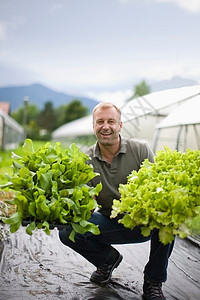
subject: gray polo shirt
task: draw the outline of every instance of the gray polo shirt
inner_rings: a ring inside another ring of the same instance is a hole
[[[98,145],[98,142],[94,145],[90,147],[86,153],[90,156],[91,160],[88,161],[93,165],[94,171],[100,174],[100,176],[97,176],[90,181],[88,185],[94,186],[101,181],[103,187],[101,191],[97,197],[97,201],[101,208],[100,210],[102,214],[109,216],[111,212],[112,202],[113,204],[113,199],[120,199],[120,194],[118,190],[120,183],[125,184],[127,183],[127,176],[134,170],[138,171],[143,161],[147,158],[152,162],[154,162],[154,155],[148,144],[145,142],[140,140],[123,138],[121,136],[121,142],[119,151],[113,159],[111,164],[105,161],[101,156],[100,149]]]

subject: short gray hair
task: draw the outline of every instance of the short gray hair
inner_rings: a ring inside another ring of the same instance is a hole
[[[114,104],[110,102],[101,102],[95,106],[92,113],[92,114],[94,118],[94,114],[96,110],[100,108],[101,110],[101,108],[104,109],[108,108],[112,108],[114,107],[118,113],[120,117],[121,120],[121,110]]]

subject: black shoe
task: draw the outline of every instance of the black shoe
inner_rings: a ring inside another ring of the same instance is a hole
[[[143,289],[143,298],[147,300],[166,300],[166,299],[163,294],[162,289],[162,283],[160,283],[152,282],[147,279],[144,280]]]
[[[104,284],[109,282],[112,274],[113,270],[118,267],[123,258],[121,254],[116,250],[113,248],[112,247],[107,263],[104,264],[96,268],[98,269],[92,273],[90,280],[93,282],[100,284]]]

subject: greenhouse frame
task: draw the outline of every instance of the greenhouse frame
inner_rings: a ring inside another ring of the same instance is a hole
[[[25,133],[24,128],[20,125],[12,118],[3,111],[0,108],[0,150],[10,150],[16,148],[20,143],[24,141]]]

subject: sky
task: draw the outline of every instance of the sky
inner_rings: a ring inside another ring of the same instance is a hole
[[[197,80],[200,84],[200,0],[16,0],[0,0],[0,87],[35,84],[39,83],[58,91],[77,95],[88,96],[101,100],[128,98],[133,92],[134,86],[144,80],[149,84],[177,76]]]

